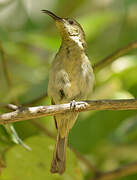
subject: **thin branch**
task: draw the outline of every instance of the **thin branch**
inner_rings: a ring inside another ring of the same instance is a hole
[[[110,180],[118,178],[125,176],[131,175],[132,174],[137,173],[137,162],[135,162],[130,164],[129,164],[121,167],[112,171],[108,171],[108,172],[101,173],[97,176],[95,176],[97,177],[90,180]]]
[[[27,107],[41,102],[43,100],[48,97],[47,92],[44,92],[46,93],[37,98],[31,101],[30,101],[27,103],[22,104],[22,106],[27,106]]]
[[[55,114],[65,113],[71,111],[78,111],[76,112],[95,110],[133,110],[137,109],[137,97],[136,99],[110,100],[95,100],[87,101],[75,102],[76,104],[75,110],[70,108],[70,103],[66,104],[53,105],[47,106],[26,107],[22,107],[18,109],[13,112],[5,113],[0,115],[0,124],[4,124],[20,121],[37,118],[43,117],[57,115]]]
[[[1,44],[1,41],[0,44],[0,49],[2,64],[4,73],[9,89],[12,85],[10,75],[8,69],[7,63],[6,60],[5,53]]]
[[[95,173],[95,175],[98,174],[100,174],[100,171],[93,165],[83,156],[77,151],[73,148],[69,146],[70,148],[79,160],[84,163],[87,167]]]
[[[12,104],[6,104],[4,105],[3,106],[3,107],[8,109],[16,111],[15,110],[19,109],[20,108],[16,105]]]
[[[49,137],[53,139],[56,139],[56,136],[51,132],[44,126],[39,122],[36,120],[33,119],[31,120],[32,124],[33,124],[38,128],[43,131],[44,135],[45,134]]]
[[[100,69],[110,63],[111,63],[118,58],[128,53],[130,50],[135,49],[137,48],[137,40],[133,42],[132,42],[126,46],[125,46],[122,48],[116,51],[110,55],[105,58],[94,65],[93,66],[94,71],[96,71]]]
[[[0,155],[0,176],[4,167],[5,169],[6,167],[6,166],[4,161],[2,157]]]
[[[4,50],[2,46],[2,44],[0,41],[0,50],[2,62],[3,70],[7,84],[8,84],[8,86],[9,90],[12,86],[12,83],[10,75],[8,68],[7,61],[6,60],[6,56]],[[18,102],[16,98],[13,100],[13,103],[18,104]]]

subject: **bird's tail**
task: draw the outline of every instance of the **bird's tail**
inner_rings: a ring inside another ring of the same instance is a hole
[[[58,131],[56,146],[55,147],[55,148],[52,162],[50,171],[53,173],[56,173],[63,174],[65,170],[65,166],[66,154],[67,138],[67,137],[66,135],[63,139],[60,135]]]

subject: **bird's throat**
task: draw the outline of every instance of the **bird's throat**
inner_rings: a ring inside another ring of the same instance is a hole
[[[77,36],[70,36],[70,38],[73,42],[74,40],[74,42],[79,48],[83,49],[84,47],[83,48],[83,43],[79,37]]]

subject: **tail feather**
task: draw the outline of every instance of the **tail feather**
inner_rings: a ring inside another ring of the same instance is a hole
[[[59,131],[57,137],[57,142],[55,148],[52,162],[51,166],[51,170],[49,170],[53,173],[56,173],[63,174],[65,170],[65,167],[66,153],[67,137],[61,138],[60,134],[59,136]]]

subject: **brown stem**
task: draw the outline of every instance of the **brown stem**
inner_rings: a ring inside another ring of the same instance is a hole
[[[119,178],[125,176],[130,175],[137,172],[137,162],[135,162],[130,164],[129,164],[121,167],[112,171],[108,171],[108,172],[101,173],[97,176],[94,178],[89,180],[110,180]]]
[[[4,124],[20,121],[37,118],[49,116],[51,116],[62,113],[72,111],[72,110],[70,107],[70,103],[66,104],[64,104],[45,106],[27,107],[22,107],[12,112],[6,113],[0,115],[0,124]],[[137,97],[136,99],[110,100],[91,100],[78,102],[74,102],[76,103],[76,107],[73,111],[81,112],[81,111],[100,110],[133,110],[137,109]]]
[[[0,49],[2,64],[4,73],[9,89],[12,85],[10,75],[9,73],[7,64],[5,54],[3,48],[1,44],[1,41],[0,44]]]
[[[125,54],[127,54],[130,50],[135,49],[137,48],[137,40],[133,42],[132,42],[129,44],[120,49],[119,49],[110,55],[105,58],[94,65],[93,66],[94,71],[96,71],[100,69],[110,63],[111,63],[118,58],[124,55]]]
[[[39,122],[36,120],[33,119],[31,120],[32,124],[33,124],[38,128],[43,131],[43,133],[50,137],[51,138],[56,139],[56,136],[51,132],[44,126]]]
[[[83,156],[77,151],[73,148],[71,146],[70,148],[75,154],[78,159],[82,162],[91,170],[96,174],[100,173],[98,169],[93,165]]]
[[[2,46],[2,44],[0,41],[0,50],[2,62],[3,70],[6,80],[6,81],[8,85],[9,90],[12,86],[12,83],[10,75],[8,68],[8,67],[5,54],[4,50]],[[13,103],[18,104],[18,100],[15,98],[13,101]]]
[[[22,104],[22,106],[29,106],[39,103],[44,99],[48,97],[47,93],[44,94],[37,98],[27,103]]]
[[[0,155],[0,176],[4,167],[5,169],[6,167],[6,166],[4,161],[2,157]]]

